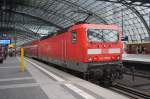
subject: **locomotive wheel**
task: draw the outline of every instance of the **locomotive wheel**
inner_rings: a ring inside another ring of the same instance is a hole
[[[103,85],[102,86],[107,88],[113,85],[113,81],[111,81],[111,79],[103,77],[103,78],[99,80],[99,85]]]
[[[112,77],[112,73],[113,72],[109,71],[109,69],[105,69],[104,71],[103,69],[103,75],[101,80],[99,80],[103,82],[101,82],[104,87],[110,87],[111,86],[114,79],[113,75]]]
[[[89,81],[89,72],[85,72],[83,75],[83,78],[88,81]]]
[[[105,88],[112,86],[112,82],[109,80],[105,80],[103,83],[104,87],[107,87]]]
[[[119,77],[119,79],[123,79],[123,74],[120,74]]]

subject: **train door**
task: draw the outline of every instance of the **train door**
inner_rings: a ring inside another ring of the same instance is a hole
[[[69,52],[70,59],[72,60],[76,60],[79,55],[78,52],[80,51],[78,50],[79,48],[77,41],[77,32],[78,31],[74,30],[72,31],[71,32],[71,38],[70,36],[71,40],[71,44]]]
[[[62,40],[62,59],[65,60],[67,59],[67,40],[63,39],[65,40]]]
[[[64,41],[62,40],[61,39],[60,44],[61,48],[60,46],[61,50],[61,63],[59,64],[63,63],[64,59],[64,46],[63,48],[64,43],[63,45]]]
[[[38,44],[36,47],[36,52],[35,57],[39,58],[38,57]]]

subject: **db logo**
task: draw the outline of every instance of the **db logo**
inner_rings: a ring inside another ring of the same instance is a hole
[[[102,49],[102,52],[103,54],[108,53],[108,49]]]

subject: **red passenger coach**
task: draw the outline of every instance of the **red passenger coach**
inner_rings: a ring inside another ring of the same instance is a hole
[[[122,75],[122,49],[121,36],[121,32],[118,26],[114,25],[94,24],[77,24],[70,27],[64,32],[60,32],[42,39],[40,40],[33,41],[31,44],[27,44],[25,47],[25,54],[31,57],[34,57],[42,60],[45,61],[56,64],[65,68],[76,71],[81,72],[85,74],[85,78],[89,78],[90,77],[104,81],[111,82],[117,78],[120,78]]]
[[[29,57],[33,57],[37,58],[38,56],[38,40],[36,40],[31,42],[30,42],[24,45],[23,44],[25,51],[25,55]]]

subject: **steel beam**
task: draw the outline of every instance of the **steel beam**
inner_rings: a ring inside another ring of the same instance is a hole
[[[60,29],[63,29],[63,27],[61,27],[49,21],[48,21],[36,16],[25,13],[17,11],[10,10],[8,9],[4,9],[6,10],[2,10],[5,12],[17,14],[29,17],[31,17],[31,18],[39,20],[45,23],[46,24],[51,25],[49,26],[53,26]]]

